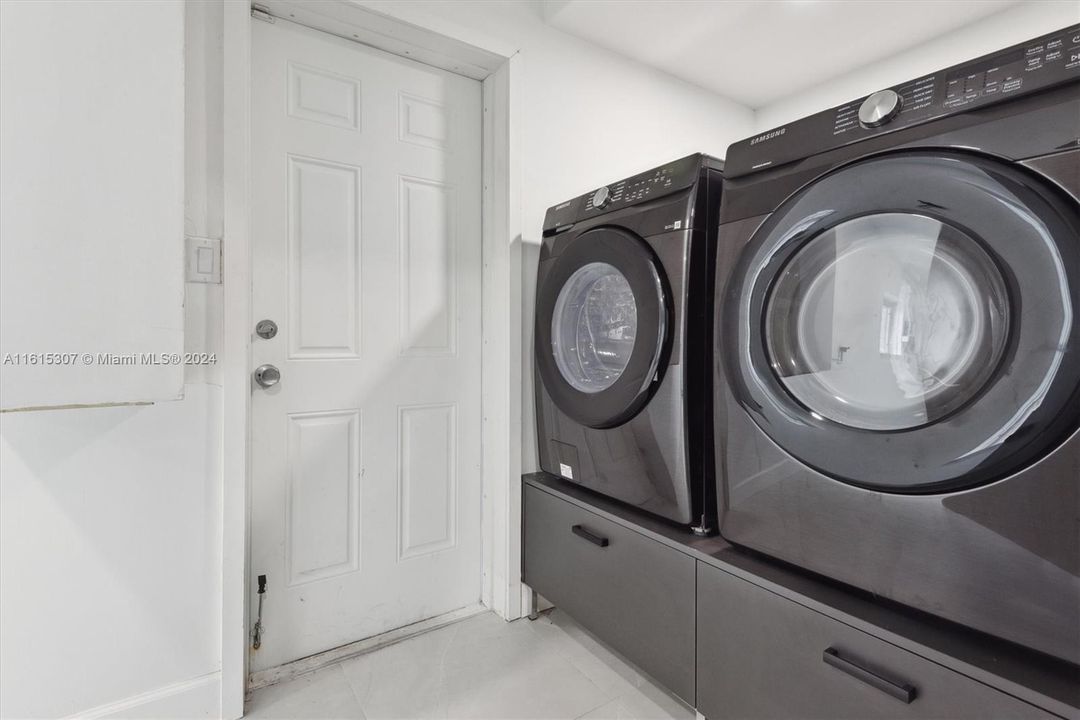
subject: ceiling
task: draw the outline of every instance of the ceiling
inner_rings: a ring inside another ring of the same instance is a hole
[[[796,0],[636,0],[624,3],[605,0],[545,0],[542,6],[545,21],[556,28],[710,90],[755,109],[812,86],[840,76],[864,64],[880,60],[1017,4],[1018,0]]]

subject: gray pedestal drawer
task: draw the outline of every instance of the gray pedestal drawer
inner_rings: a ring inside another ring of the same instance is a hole
[[[523,581],[602,640],[693,706],[695,698],[695,559],[535,487],[524,486]]]
[[[698,564],[698,710],[710,720],[765,718],[855,718],[866,720],[880,718],[961,719],[1054,718],[1038,708],[913,653],[886,642],[712,566]]]

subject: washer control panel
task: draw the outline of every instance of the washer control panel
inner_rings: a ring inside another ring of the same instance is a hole
[[[783,164],[868,138],[942,117],[1000,102],[1065,83],[1080,82],[1080,25],[1075,25],[1019,45],[893,87],[880,90],[866,97],[808,117],[734,144],[729,148],[725,172],[726,177],[736,177]]]
[[[721,166],[717,160],[700,154],[695,154],[674,161],[623,180],[603,186],[578,197],[548,209],[544,223],[544,234],[549,235],[566,229],[573,224],[607,212],[661,197],[692,186],[698,179],[704,165],[714,164]]]
[[[610,205],[631,203],[655,195],[662,194],[672,189],[676,176],[677,167],[665,166],[640,175],[600,188],[590,195],[586,202],[585,210],[601,210]]]

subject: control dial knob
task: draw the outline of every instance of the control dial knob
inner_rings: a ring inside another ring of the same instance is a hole
[[[598,189],[592,197],[592,203],[593,207],[599,209],[604,207],[610,203],[610,192],[609,188],[605,186]]]
[[[892,120],[900,112],[902,105],[901,95],[890,89],[874,92],[863,102],[858,111],[858,118],[861,125],[867,128],[873,128],[881,126]]]

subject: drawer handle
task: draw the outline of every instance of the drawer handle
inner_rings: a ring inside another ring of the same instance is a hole
[[[916,688],[908,683],[891,681],[847,659],[843,658],[835,648],[829,647],[823,651],[823,659],[825,663],[846,673],[887,694],[909,705],[916,697]]]
[[[610,544],[608,538],[597,535],[586,528],[582,525],[572,525],[572,532],[590,542],[600,547],[606,547]]]

